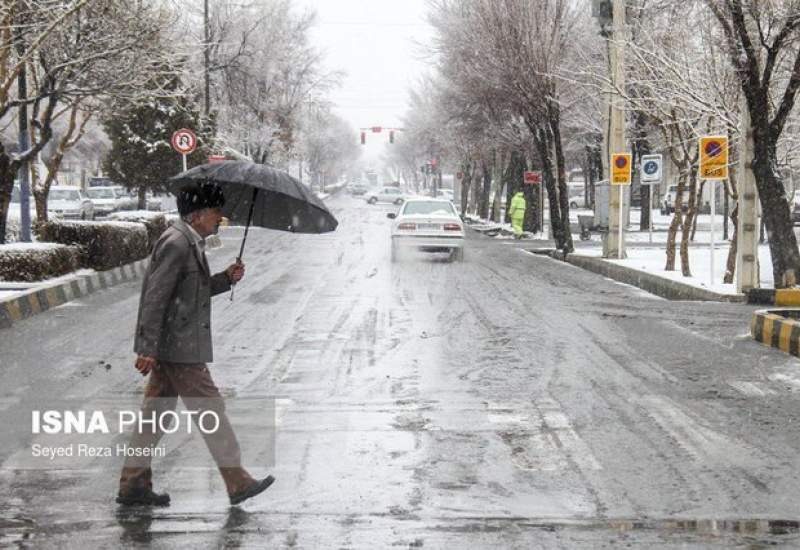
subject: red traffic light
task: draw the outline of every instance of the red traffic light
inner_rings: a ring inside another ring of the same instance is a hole
[[[389,142],[393,144],[394,142],[394,131],[390,131],[389,134]]]
[[[382,129],[383,128],[379,126],[375,126],[371,128],[372,133],[381,133]]]
[[[366,133],[362,131],[360,134],[360,141],[362,145],[364,145],[366,141]]]

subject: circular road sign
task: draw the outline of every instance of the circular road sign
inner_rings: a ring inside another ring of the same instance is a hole
[[[180,154],[187,155],[193,152],[196,148],[197,144],[197,140],[196,136],[192,130],[186,129],[184,128],[177,131],[172,135],[171,144],[173,148]]]
[[[706,143],[705,148],[705,153],[710,157],[715,157],[719,156],[722,152],[722,145],[719,141],[713,140]]]
[[[654,161],[647,161],[644,165],[643,169],[646,174],[651,175],[656,174],[659,168],[658,163]]]
[[[615,161],[615,164],[617,168],[622,169],[626,167],[628,162],[627,158],[623,156],[618,156]]]

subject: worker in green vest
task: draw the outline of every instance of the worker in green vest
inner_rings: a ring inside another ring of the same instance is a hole
[[[510,207],[509,212],[514,233],[514,237],[521,240],[523,232],[523,225],[525,216],[526,202],[523,192],[520,190],[513,196]]]

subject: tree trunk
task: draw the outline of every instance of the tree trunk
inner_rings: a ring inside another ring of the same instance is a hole
[[[730,218],[733,225],[733,234],[730,243],[729,252],[726,265],[726,269],[723,281],[726,284],[733,284],[734,280],[736,265],[736,258],[738,247],[738,203],[737,203],[731,213]]]
[[[686,174],[682,173],[679,177],[678,182],[676,196],[674,204],[674,214],[668,232],[668,237],[666,247],[666,260],[665,271],[675,271],[675,249],[677,233],[678,228],[682,225],[682,197],[685,186],[686,178]]]
[[[767,143],[763,132],[756,128],[754,117],[755,160],[752,164],[761,203],[764,223],[766,229],[771,256],[775,288],[787,288],[797,285],[797,271],[800,267],[800,256],[791,218],[790,208],[785,193],[783,182],[778,172],[774,146],[770,147]]]
[[[5,244],[7,227],[7,219],[14,182],[20,163],[11,159],[7,153],[2,143],[0,143],[0,244]]]
[[[146,186],[140,186],[137,191],[138,199],[137,209],[141,210],[147,210],[146,195]]]
[[[696,214],[693,219],[690,239],[693,243],[695,240],[696,231],[699,215],[699,214],[703,212],[703,195],[705,183],[705,180],[700,180],[699,185],[699,189],[696,201]]]
[[[493,172],[493,180],[494,190],[492,204],[492,221],[502,223],[501,214],[501,205],[503,193],[504,182],[503,175],[504,153],[495,154],[495,164]]]
[[[470,189],[470,184],[472,176],[472,170],[469,162],[463,163],[462,176],[460,183],[460,202],[462,215],[466,215],[468,212]]]
[[[557,249],[562,250],[566,249],[566,240],[560,212],[560,203],[558,193],[558,188],[553,168],[551,156],[551,135],[546,129],[540,129],[534,137],[534,141],[536,145],[540,161],[542,165],[543,179],[547,190],[548,198],[548,204],[550,211],[550,219],[552,234]]]
[[[482,185],[480,188],[480,194],[478,208],[478,217],[482,219],[489,219],[489,204],[491,192],[492,174],[490,166],[485,160],[481,160],[481,175]]]
[[[559,202],[561,221],[563,232],[563,243],[559,248],[566,253],[570,253],[574,251],[569,212],[569,195],[567,181],[565,161],[560,130],[560,114],[557,105],[551,104],[550,112],[551,114],[551,126],[555,148],[555,152],[557,173],[557,181],[559,192]]]
[[[684,277],[692,277],[691,273],[689,255],[689,246],[692,223],[696,219],[697,211],[697,202],[696,198],[697,190],[697,172],[696,167],[691,167],[689,176],[690,194],[688,203],[689,207],[686,215],[683,221],[681,239],[680,252],[682,267],[681,271]]]

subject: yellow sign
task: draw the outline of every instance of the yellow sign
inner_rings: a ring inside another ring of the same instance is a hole
[[[700,162],[700,168],[699,177],[708,180],[724,180],[728,178],[729,149],[728,138],[724,136],[707,136],[700,138],[699,144]]]
[[[611,160],[611,185],[630,185],[632,178],[632,158],[630,153],[621,153],[619,154],[613,154]]]

